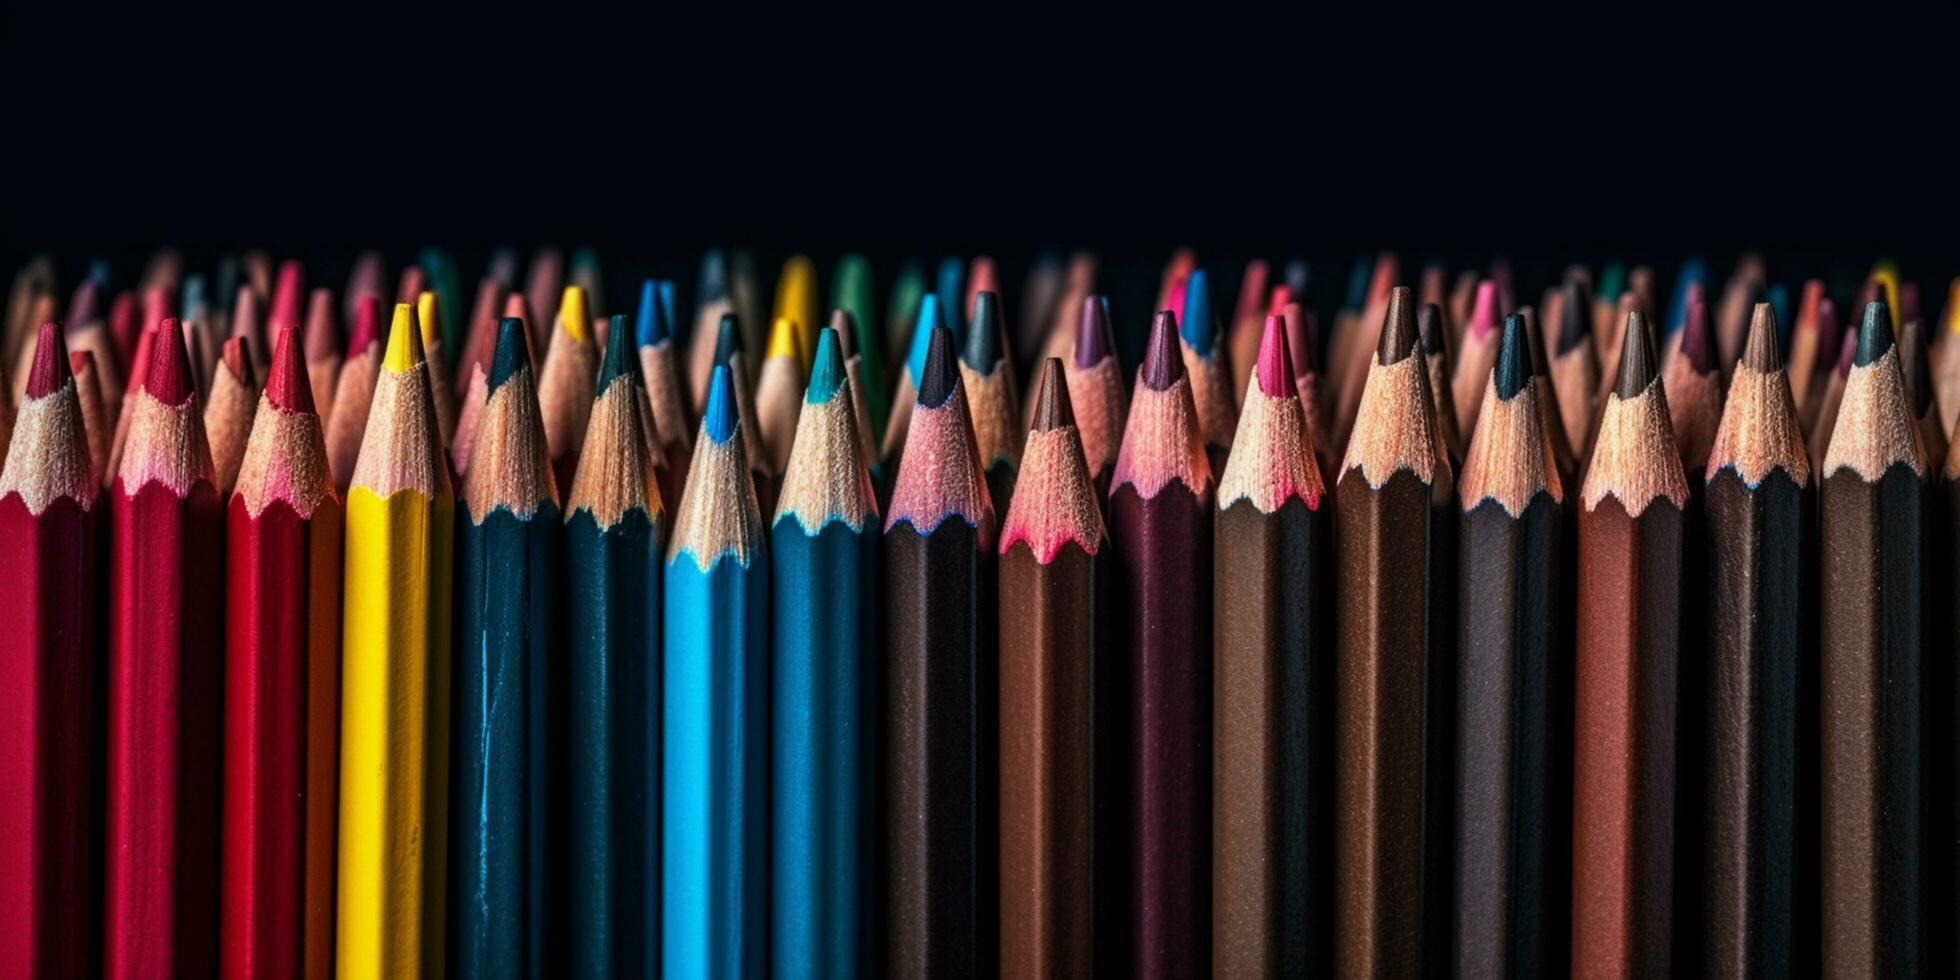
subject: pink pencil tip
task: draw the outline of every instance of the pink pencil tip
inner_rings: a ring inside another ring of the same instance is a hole
[[[59,323],[49,321],[40,325],[34,357],[24,393],[27,398],[43,398],[57,390],[68,379],[69,365],[66,355],[62,328]]]
[[[280,330],[276,339],[265,391],[266,398],[276,406],[290,413],[310,415],[317,413],[310,382],[300,347],[299,338],[291,326]]]
[[[144,388],[150,395],[166,405],[183,405],[193,396],[192,375],[180,321],[173,317],[161,321],[155,334],[150,360],[144,381]]]
[[[296,260],[286,260],[279,268],[268,325],[270,331],[275,333],[287,326],[301,324],[305,297],[303,268]]]
[[[1287,323],[1283,315],[1267,315],[1256,364],[1256,374],[1260,390],[1269,397],[1279,398],[1295,393],[1294,377],[1288,350]]]
[[[1286,307],[1294,302],[1290,286],[1283,284],[1272,287],[1267,308],[1267,316],[1282,315]]]
[[[1471,335],[1481,340],[1486,339],[1498,329],[1500,317],[1498,306],[1498,286],[1492,279],[1485,279],[1479,282],[1468,327]]]
[[[355,320],[350,338],[349,350],[351,356],[358,356],[380,342],[383,333],[381,300],[378,296],[367,295],[362,297],[357,307]]]

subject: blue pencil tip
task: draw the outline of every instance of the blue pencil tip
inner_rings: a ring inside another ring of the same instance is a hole
[[[489,390],[493,391],[505,383],[519,368],[528,364],[527,344],[524,321],[514,316],[501,319],[487,383]]]
[[[1200,355],[1208,355],[1212,353],[1216,333],[1214,327],[1207,275],[1202,268],[1191,273],[1187,282],[1184,308],[1180,321],[1180,328],[1184,342]]]
[[[659,300],[658,285],[654,279],[645,279],[642,284],[636,318],[636,337],[639,347],[652,346],[669,338],[669,332]]]
[[[963,318],[962,299],[965,265],[964,261],[956,257],[946,257],[940,264],[937,276],[937,294],[942,307],[941,314],[945,321],[944,325],[958,333],[960,323]]]
[[[819,338],[804,401],[811,404],[819,404],[829,402],[842,386],[846,378],[846,372],[835,329],[825,328],[819,331]]]
[[[99,289],[108,290],[110,271],[108,260],[99,258],[93,261],[88,270],[87,278],[95,282]]]
[[[680,329],[684,326],[676,317],[675,283],[671,280],[656,280],[660,312],[668,337],[677,341],[681,339]]]
[[[942,323],[942,305],[938,295],[928,294],[922,298],[921,304],[916,320],[907,359],[907,368],[914,386],[923,378],[933,330],[946,324]]]
[[[738,418],[733,389],[733,380],[726,364],[714,368],[703,418],[703,427],[706,435],[717,444],[726,444],[736,431]]]

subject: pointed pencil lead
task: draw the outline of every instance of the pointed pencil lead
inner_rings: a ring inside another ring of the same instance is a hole
[[[1577,279],[1568,281],[1564,287],[1560,321],[1555,339],[1557,352],[1562,355],[1572,350],[1591,336],[1590,320],[1593,304],[1582,284]]]
[[[1487,338],[1501,327],[1500,319],[1504,313],[1498,309],[1499,303],[1497,284],[1488,278],[1479,282],[1466,331],[1472,336],[1481,339]]]
[[[487,390],[494,391],[508,381],[519,369],[529,367],[528,350],[528,340],[524,320],[516,317],[505,317],[500,319],[487,382]]]
[[[714,358],[714,364],[725,365],[732,356],[743,351],[738,318],[734,313],[724,313],[719,321]]]
[[[24,397],[33,399],[44,398],[61,387],[72,375],[66,352],[62,326],[50,320],[40,326],[32,365],[27,379]]]
[[[264,394],[272,404],[290,413],[308,415],[317,413],[303,351],[303,337],[295,326],[288,324],[280,328],[275,340]]]
[[[1770,373],[1783,367],[1778,345],[1777,322],[1773,309],[1769,303],[1757,303],[1753,309],[1744,351],[1741,360],[1744,365],[1758,373]]]
[[[1074,360],[1077,367],[1084,369],[1094,367],[1113,351],[1113,337],[1110,322],[1108,298],[1102,295],[1093,295],[1085,298],[1077,336]]]
[[[940,298],[935,294],[929,293],[923,296],[915,321],[906,366],[915,388],[925,372],[927,355],[930,347],[933,329],[951,325],[946,322]]]
[[[1141,373],[1141,382],[1151,391],[1165,391],[1184,375],[1184,364],[1179,342],[1177,320],[1169,310],[1158,312],[1152,325]]]
[[[1267,315],[1256,362],[1257,383],[1262,393],[1273,398],[1297,397],[1296,374],[1291,362],[1290,322],[1284,315]]]
[[[193,377],[184,340],[181,322],[174,317],[162,320],[157,328],[151,351],[151,358],[144,384],[145,390],[160,402],[172,406],[184,404],[194,395]]]
[[[1001,329],[998,295],[992,291],[981,291],[975,295],[973,320],[969,327],[962,358],[967,365],[984,374],[992,372],[1002,359]]]
[[[1039,376],[1036,408],[1031,428],[1038,433],[1075,425],[1075,421],[1061,361],[1051,357],[1044,361]]]
[[[607,345],[594,396],[602,396],[617,378],[625,377],[638,384],[640,376],[640,366],[634,338],[628,328],[627,318],[624,314],[612,316],[608,322]]]
[[[416,308],[411,302],[396,303],[381,366],[388,370],[397,373],[409,370],[424,362],[425,355]]]
[[[1445,351],[1446,335],[1442,325],[1442,315],[1440,307],[1434,303],[1422,304],[1417,316],[1417,325],[1422,349],[1425,355],[1433,355]]]
[[[1682,327],[1680,353],[1697,373],[1705,375],[1714,370],[1716,366],[1707,306],[1699,290],[1691,290]]]
[[[1179,318],[1184,342],[1200,355],[1208,356],[1212,353],[1216,338],[1216,325],[1214,321],[1207,274],[1204,269],[1196,269],[1190,274],[1186,286],[1184,307]]]
[[[820,330],[804,400],[811,404],[821,404],[830,401],[842,387],[846,378],[846,372],[837,331],[826,327]]]
[[[731,439],[737,430],[739,420],[732,386],[734,382],[726,363],[715,366],[711,379],[708,397],[703,415],[703,426],[706,435],[716,444],[725,444]]]
[[[1493,381],[1496,393],[1501,400],[1509,401],[1525,388],[1532,376],[1530,355],[1528,349],[1528,329],[1523,315],[1515,313],[1506,316],[1494,370]]]
[[[1652,335],[1647,325],[1643,314],[1636,310],[1628,315],[1622,345],[1622,357],[1614,393],[1624,401],[1639,396],[1653,382],[1657,371]]]
[[[1853,364],[1859,367],[1871,365],[1894,347],[1895,339],[1891,319],[1885,302],[1880,298],[1866,303]]]
[[[1408,287],[1397,286],[1391,291],[1384,321],[1381,327],[1377,356],[1379,363],[1385,367],[1398,363],[1413,353],[1419,340],[1419,333],[1415,322],[1413,294]]]
[[[950,330],[944,327],[934,329],[930,337],[925,369],[918,386],[917,404],[922,407],[937,407],[945,403],[959,381],[960,376],[953,354],[954,341]]]
[[[637,344],[642,347],[653,346],[670,338],[671,326],[665,321],[665,312],[660,301],[658,284],[656,280],[650,278],[643,281],[637,311],[635,329]]]

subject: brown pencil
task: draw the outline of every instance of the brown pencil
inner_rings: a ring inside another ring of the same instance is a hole
[[[1434,303],[1425,303],[1418,312],[1418,328],[1429,381],[1428,386],[1439,437],[1454,468],[1461,465],[1465,444],[1456,421],[1450,386],[1452,365],[1448,341],[1448,332],[1441,307]]]
[[[1627,319],[1617,383],[1607,400],[1582,493],[1578,529],[1578,638],[1575,686],[1572,973],[1579,976],[1660,976],[1671,970],[1674,868],[1675,746],[1683,517],[1688,491],[1645,318],[1637,313]]]
[[[1900,361],[1909,411],[1918,430],[1925,456],[1928,461],[1943,461],[1947,451],[1949,430],[1942,425],[1940,408],[1935,397],[1935,385],[1930,373],[1930,360],[1925,328],[1920,319],[1904,322],[1898,333]]]
[[[1920,966],[1921,888],[1920,798],[1922,494],[1927,462],[1909,411],[1891,321],[1882,301],[1866,304],[1855,355],[1822,468],[1822,602],[1820,675],[1822,969],[1827,976],[1914,976]]]
[[[1339,525],[1337,611],[1337,971],[1346,976],[1437,974],[1446,955],[1449,756],[1453,663],[1454,486],[1450,466],[1438,440],[1411,292],[1398,286],[1390,294],[1335,493]]]
[[[1092,975],[1095,956],[1095,765],[1094,675],[1104,637],[1099,612],[1105,534],[1059,360],[1049,359],[1041,369],[1034,422],[1026,438],[1016,493],[1001,530],[999,585],[1000,701],[1000,966],[1003,975],[1021,977],[1076,977]]]

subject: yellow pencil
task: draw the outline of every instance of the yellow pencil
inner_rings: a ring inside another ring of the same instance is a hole
[[[772,320],[786,318],[794,322],[798,330],[800,367],[805,374],[809,372],[819,331],[824,325],[820,320],[819,299],[816,266],[807,256],[794,255],[785,262],[778,280]]]
[[[346,504],[341,795],[339,838],[338,971],[344,977],[443,975],[451,564],[453,500],[438,439],[434,403],[416,314],[409,304],[397,304],[374,390],[373,402]]]

